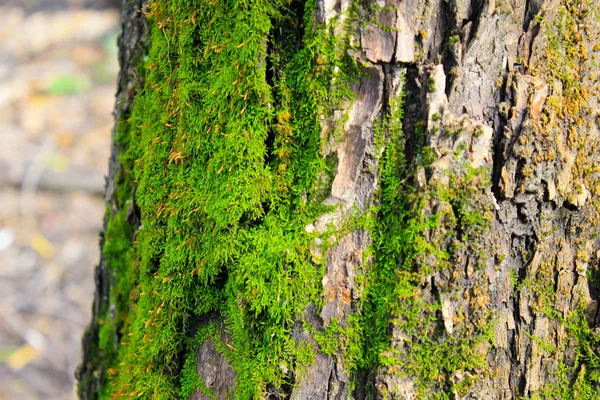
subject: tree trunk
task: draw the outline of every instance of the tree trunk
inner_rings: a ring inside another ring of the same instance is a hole
[[[250,0],[244,1],[124,0],[120,51],[121,71],[115,109],[116,126],[106,194],[107,206],[92,323],[83,340],[84,360],[77,372],[80,398],[225,399],[229,398],[358,399],[516,399],[523,398],[596,399],[600,384],[600,346],[598,304],[600,243],[597,232],[600,214],[599,92],[600,10],[593,0]]]

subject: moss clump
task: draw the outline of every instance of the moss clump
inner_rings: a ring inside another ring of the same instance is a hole
[[[319,179],[329,168],[322,154],[321,120],[352,95],[349,88],[356,67],[346,54],[347,44],[333,34],[336,22],[327,28],[314,21],[315,2],[269,0],[197,2],[188,0],[166,1],[154,0],[146,11],[151,24],[150,48],[145,65],[145,84],[137,96],[130,120],[122,122],[116,141],[128,149],[122,157],[123,175],[134,179],[120,182],[119,213],[109,216],[104,252],[116,282],[111,291],[111,304],[116,304],[116,323],[103,326],[101,346],[109,346],[111,334],[122,341],[109,362],[113,367],[102,397],[170,399],[189,394],[192,386],[201,386],[191,369],[198,344],[209,336],[202,330],[193,341],[186,338],[199,316],[214,312],[222,316],[233,341],[225,355],[237,373],[237,398],[261,398],[268,386],[280,388],[292,385],[312,358],[310,347],[291,338],[290,329],[309,303],[320,304],[323,267],[309,255],[315,238],[304,229],[327,209],[320,204],[321,183]],[[135,207],[139,207],[141,224],[134,234],[125,225],[134,182]]]

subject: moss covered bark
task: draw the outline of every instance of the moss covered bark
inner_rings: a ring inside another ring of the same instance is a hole
[[[84,361],[78,372],[80,398],[198,398],[359,398],[594,398],[599,376],[596,299],[598,180],[595,60],[600,12],[590,0],[484,2],[269,0],[152,0],[146,4],[129,0],[124,5],[120,79],[102,251],[93,320],[84,339]]]

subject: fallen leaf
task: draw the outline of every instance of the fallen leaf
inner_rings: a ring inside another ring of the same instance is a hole
[[[29,363],[34,360],[39,356],[39,351],[35,348],[29,344],[25,344],[9,356],[6,361],[8,366],[13,370],[18,370],[22,368]]]
[[[41,256],[47,259],[51,258],[55,251],[53,244],[47,239],[42,235],[37,233],[32,236],[30,246]]]

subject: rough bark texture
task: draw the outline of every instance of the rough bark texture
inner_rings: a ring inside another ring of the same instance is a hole
[[[595,398],[599,380],[597,274],[600,245],[597,233],[600,189],[597,66],[600,12],[594,2],[583,0],[387,0],[351,3],[347,0],[318,0],[312,17],[322,26],[335,21],[332,30],[338,36],[348,35],[351,46],[346,51],[362,69],[351,88],[354,96],[321,121],[321,158],[337,160],[323,204],[333,207],[304,227],[315,238],[309,251],[316,264],[323,263],[321,300],[306,306],[287,332],[296,344],[307,343],[313,353],[312,363],[280,364],[285,384],[262,383],[261,396],[272,398],[316,399],[373,398],[413,399],[422,398],[501,399],[536,398]],[[192,392],[191,399],[209,398],[206,389],[218,398],[232,397],[240,380],[236,341],[226,332],[234,317],[218,310],[219,331],[197,347],[196,371],[206,388]],[[128,2],[124,9],[124,34],[120,42],[122,70],[118,94],[117,121],[126,117],[137,77],[132,63],[144,50],[145,23],[138,3]],[[93,398],[105,382],[102,362],[90,361],[97,337],[99,311],[108,308],[109,272],[101,261],[97,274],[98,288],[90,334],[84,339],[85,361],[79,374],[81,398]],[[120,169],[116,156],[111,162],[107,199],[110,203]],[[273,55],[287,38],[273,34],[267,46]],[[279,79],[285,67],[274,65],[266,80]],[[129,221],[135,228],[139,223],[134,201]],[[397,209],[400,204],[415,210],[410,215]],[[381,266],[390,261],[397,267],[388,271]],[[357,215],[371,222],[353,223]],[[180,360],[172,375],[183,368]],[[336,343],[328,349],[326,337]]]
[[[454,383],[471,374],[476,377],[468,391],[453,393],[458,398],[509,399],[523,397],[587,396],[578,391],[576,380],[586,374],[586,361],[576,349],[576,334],[566,321],[579,309],[584,309],[592,328],[597,324],[597,300],[591,295],[595,290],[590,280],[590,265],[597,264],[597,199],[592,197],[588,187],[597,185],[597,168],[578,173],[573,170],[597,163],[598,126],[595,120],[596,89],[588,81],[598,70],[588,59],[587,48],[597,46],[598,8],[593,3],[548,1],[451,1],[447,2],[416,2],[399,13],[398,25],[403,19],[414,22],[410,39],[397,35],[401,47],[412,48],[421,39],[420,56],[403,62],[414,62],[407,68],[417,68],[421,113],[426,114],[429,144],[438,157],[427,185],[436,184],[436,173],[466,166],[448,162],[446,155],[455,152],[460,141],[467,144],[468,160],[472,167],[486,166],[492,171],[492,187],[488,188],[485,200],[493,214],[491,234],[475,244],[489,256],[481,268],[476,268],[472,249],[455,254],[453,270],[433,273],[420,295],[427,299],[439,299],[445,330],[450,334],[459,315],[462,324],[478,326],[481,311],[494,314],[493,344],[482,344],[478,350],[485,354],[485,367],[468,371],[460,370],[444,378]],[[416,398],[419,391],[411,377],[400,377],[396,368],[379,368],[376,379],[377,393],[399,398]],[[362,44],[364,48],[387,42],[388,31],[373,39],[373,28]],[[406,347],[407,332],[392,331],[392,349]],[[372,62],[384,62],[392,51],[365,52]],[[565,93],[571,79],[583,83],[572,93]],[[567,59],[555,61],[557,45],[562,47]],[[572,74],[569,63],[575,64],[575,76],[557,78],[557,74]],[[443,138],[443,131],[454,132],[454,138]],[[565,385],[562,392],[549,389]],[[569,38],[570,33],[577,37],[572,43]],[[406,119],[413,113],[407,109]]]
[[[129,118],[135,96],[140,84],[140,75],[137,70],[141,58],[146,51],[148,30],[146,20],[141,11],[145,2],[141,0],[122,0],[122,31],[118,41],[120,70],[117,87],[114,117],[117,122],[113,135],[113,141],[109,163],[109,174],[106,180],[106,189],[105,198],[107,205],[107,214],[104,224],[106,232],[107,217],[123,211],[123,204],[119,204],[115,195],[115,187],[123,183],[127,172],[123,170],[119,157],[123,151],[114,139],[117,134],[118,123]],[[99,333],[101,325],[105,323],[107,319],[115,319],[115,305],[110,303],[111,284],[115,283],[115,273],[106,264],[103,251],[95,273],[95,280],[96,288],[92,312],[92,320],[90,326],[85,332],[82,342],[83,352],[83,359],[81,364],[75,372],[75,376],[79,383],[77,392],[80,399],[88,399],[97,398],[98,394],[106,384],[106,376],[109,366],[105,364],[104,355],[105,350],[99,348]],[[132,227],[137,228],[139,224],[132,207],[128,221]],[[117,330],[109,344],[115,348],[119,347],[120,337]],[[104,249],[105,240],[102,234],[100,241],[100,248]]]

